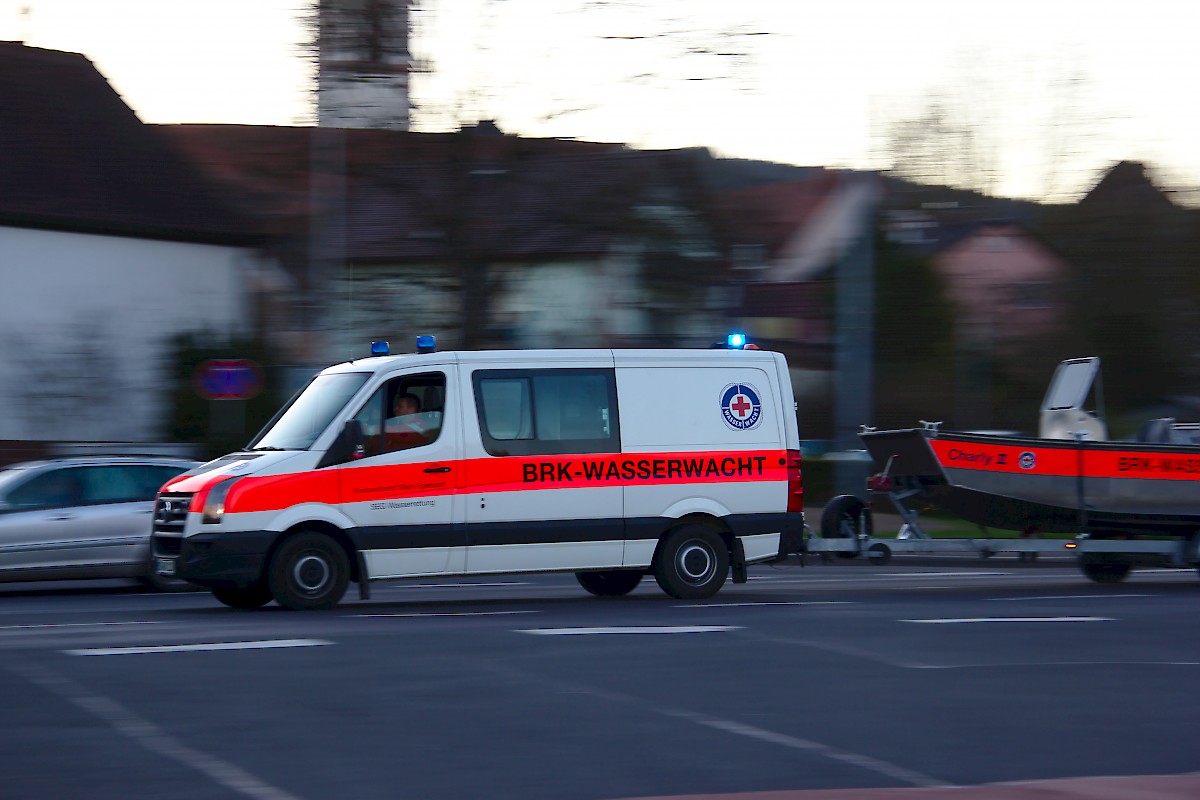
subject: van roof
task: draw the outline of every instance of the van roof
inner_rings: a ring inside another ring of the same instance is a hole
[[[451,364],[478,364],[523,362],[547,365],[558,363],[598,362],[614,366],[629,366],[645,363],[693,365],[707,364],[717,366],[772,362],[780,356],[773,351],[755,350],[713,349],[548,349],[524,350],[447,351],[421,354],[416,353],[366,357],[331,366],[323,371],[328,374],[365,371],[376,372],[402,367],[441,366]]]

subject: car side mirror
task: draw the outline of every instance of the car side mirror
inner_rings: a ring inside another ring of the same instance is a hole
[[[351,419],[346,422],[344,427],[317,466],[320,468],[349,462],[364,457],[364,452],[362,427],[359,420]]]

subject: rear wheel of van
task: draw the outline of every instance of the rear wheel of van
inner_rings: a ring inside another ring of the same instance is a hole
[[[341,546],[329,536],[319,533],[309,532],[299,534],[284,542],[272,557],[267,574],[267,584],[271,594],[280,605],[295,610],[315,610],[332,608],[340,601],[346,590],[350,574],[349,560]]]
[[[591,594],[598,596],[621,596],[629,593],[638,586],[643,576],[643,572],[632,570],[608,570],[600,571],[575,572],[575,576],[582,587]]]
[[[211,593],[218,601],[231,608],[251,610],[259,608],[272,600],[272,596],[269,590],[263,584],[245,588],[214,588]]]
[[[669,534],[660,547],[654,565],[655,578],[662,589],[670,596],[681,599],[697,599],[710,597],[717,593],[726,581],[729,569],[729,551],[723,539],[711,529],[702,525],[690,524],[679,528]]]

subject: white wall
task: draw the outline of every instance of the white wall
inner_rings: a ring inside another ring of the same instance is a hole
[[[16,228],[0,227],[0,403],[0,439],[159,441],[164,437],[167,390],[164,357],[168,336],[182,331],[207,330],[227,337],[248,332],[251,324],[248,293],[251,251],[239,248]]]

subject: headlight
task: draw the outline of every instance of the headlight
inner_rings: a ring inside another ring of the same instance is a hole
[[[231,477],[220,482],[211,487],[205,500],[202,515],[202,522],[206,524],[220,524],[225,510],[225,499],[236,478]]]

